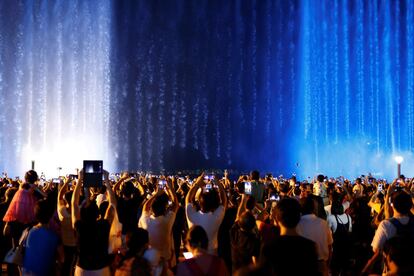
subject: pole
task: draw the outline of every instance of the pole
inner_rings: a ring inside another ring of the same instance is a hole
[[[401,175],[401,163],[398,163],[397,166],[397,177],[399,178]]]

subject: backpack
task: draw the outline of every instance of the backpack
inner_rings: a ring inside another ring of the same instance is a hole
[[[398,219],[394,218],[390,218],[389,221],[393,224],[397,231],[396,236],[397,237],[401,237],[408,240],[414,240],[414,216],[411,215],[410,214],[408,223],[405,225],[402,224]]]

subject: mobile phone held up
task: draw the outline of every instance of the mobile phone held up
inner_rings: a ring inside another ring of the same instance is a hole
[[[251,182],[244,182],[244,193],[247,195],[251,195],[252,193],[252,186]]]
[[[84,160],[83,162],[84,180],[83,185],[86,187],[101,187],[103,184],[103,161],[101,160]]]
[[[158,187],[160,190],[164,189],[167,183],[166,180],[159,180],[158,183]]]

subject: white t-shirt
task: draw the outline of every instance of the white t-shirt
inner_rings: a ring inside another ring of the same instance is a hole
[[[333,242],[332,233],[326,221],[320,218],[313,214],[306,215],[302,215],[301,219],[296,228],[298,234],[302,236],[315,242],[317,246],[318,260],[323,260],[327,261],[329,257],[329,247]]]
[[[170,211],[164,216],[160,216],[156,217],[149,212],[143,211],[143,212],[139,221],[138,226],[142,228],[147,230],[149,234],[149,243],[151,247],[159,252],[161,257],[168,261],[174,256],[174,246],[172,233],[172,229],[175,219],[177,213]]]
[[[186,207],[186,212],[189,228],[190,228],[194,225],[199,225],[203,227],[207,234],[209,241],[209,252],[214,253],[218,247],[218,242],[217,237],[219,228],[224,217],[225,210],[222,204],[213,212],[205,213],[198,211],[194,208],[193,204],[189,203]]]
[[[376,231],[373,239],[371,245],[374,251],[382,250],[385,243],[385,242],[393,237],[397,234],[397,230],[395,226],[388,220],[383,220],[379,225]],[[407,216],[403,216],[405,217],[397,218],[400,222],[401,224],[406,225],[409,221],[409,217]]]
[[[344,224],[349,223],[348,232],[352,232],[352,221],[350,216],[346,214],[340,214],[342,215],[337,215],[339,223],[340,223]],[[335,217],[335,215],[329,215],[327,218],[328,225],[332,231],[332,233],[335,233],[337,228],[337,221]]]

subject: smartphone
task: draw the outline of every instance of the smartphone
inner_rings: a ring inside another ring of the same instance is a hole
[[[247,195],[251,195],[252,191],[252,189],[251,182],[244,182],[244,193]]]
[[[103,161],[101,160],[84,160],[83,162],[84,178],[84,183],[83,183],[85,187],[101,187],[103,184]]]
[[[272,201],[279,201],[280,199],[279,195],[275,194],[271,194],[273,195],[270,195],[269,200]]]
[[[60,182],[60,179],[58,178],[53,178],[52,183],[57,184],[61,183]]]
[[[189,259],[193,258],[193,254],[190,252],[183,252],[183,253],[185,259]]]
[[[7,187],[13,187],[13,185],[11,184],[7,184]]]
[[[160,189],[164,189],[166,185],[166,180],[159,180],[158,183],[158,188]]]
[[[212,184],[206,184],[204,190],[206,192],[210,192],[212,189]]]
[[[377,190],[378,192],[382,192],[383,190],[383,184],[378,184]]]
[[[78,179],[78,175],[76,174],[70,174],[69,177],[73,179]]]

